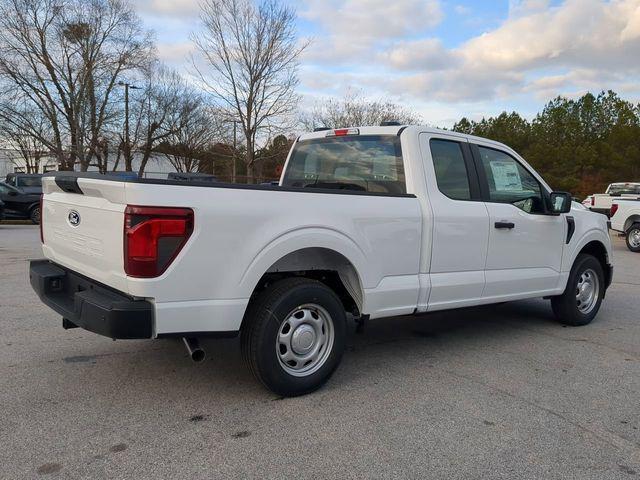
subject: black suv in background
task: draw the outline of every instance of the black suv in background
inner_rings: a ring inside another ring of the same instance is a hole
[[[23,193],[30,194],[42,194],[41,174],[8,173],[4,182],[9,185],[20,189]]]
[[[14,187],[3,182],[0,182],[0,202],[4,204],[4,219],[28,219],[35,224],[39,224],[40,220],[40,194],[32,193],[27,193],[18,188]]]

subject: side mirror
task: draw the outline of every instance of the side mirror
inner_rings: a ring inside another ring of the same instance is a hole
[[[564,192],[553,192],[550,194],[551,212],[553,214],[558,214],[567,213],[571,211],[572,196],[570,193]]]

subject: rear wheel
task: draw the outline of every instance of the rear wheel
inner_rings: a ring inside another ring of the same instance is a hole
[[[241,335],[241,346],[245,360],[256,378],[274,393],[285,396],[296,396],[312,392],[324,384],[338,366],[344,350],[346,331],[346,317],[344,307],[335,293],[321,282],[304,278],[288,278],[275,283],[260,294],[252,302],[247,312]]]
[[[36,225],[40,223],[40,219],[41,215],[40,207],[36,205],[36,206],[32,207],[30,211],[29,212],[29,218],[32,223]]]
[[[590,323],[598,313],[604,294],[605,284],[604,273],[600,262],[593,256],[586,254],[580,254],[577,258],[570,273],[566,289],[562,295],[552,298],[551,303],[553,311],[558,320],[566,325],[581,326]]]
[[[631,226],[627,232],[626,237],[626,243],[629,250],[633,252],[640,252],[640,223],[636,223]]]

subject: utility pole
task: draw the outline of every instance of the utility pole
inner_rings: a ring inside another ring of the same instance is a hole
[[[134,89],[140,89],[140,87],[122,81],[118,81],[118,86],[123,86],[125,90],[125,143],[124,147],[125,161],[125,169],[131,168],[132,163],[131,154],[130,138],[129,129],[129,88]]]
[[[233,143],[232,166],[232,183],[236,183],[236,160],[237,138],[237,122],[235,119],[233,122]]]
[[[236,182],[237,172],[236,160],[237,142],[237,125],[242,121],[228,118],[222,121],[226,123],[233,123],[233,141],[232,164],[232,171],[231,182],[234,183]]]

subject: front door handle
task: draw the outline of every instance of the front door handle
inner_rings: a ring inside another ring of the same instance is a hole
[[[499,222],[495,222],[494,226],[498,229],[513,229],[515,226],[516,225],[512,222],[508,222],[500,221]]]

